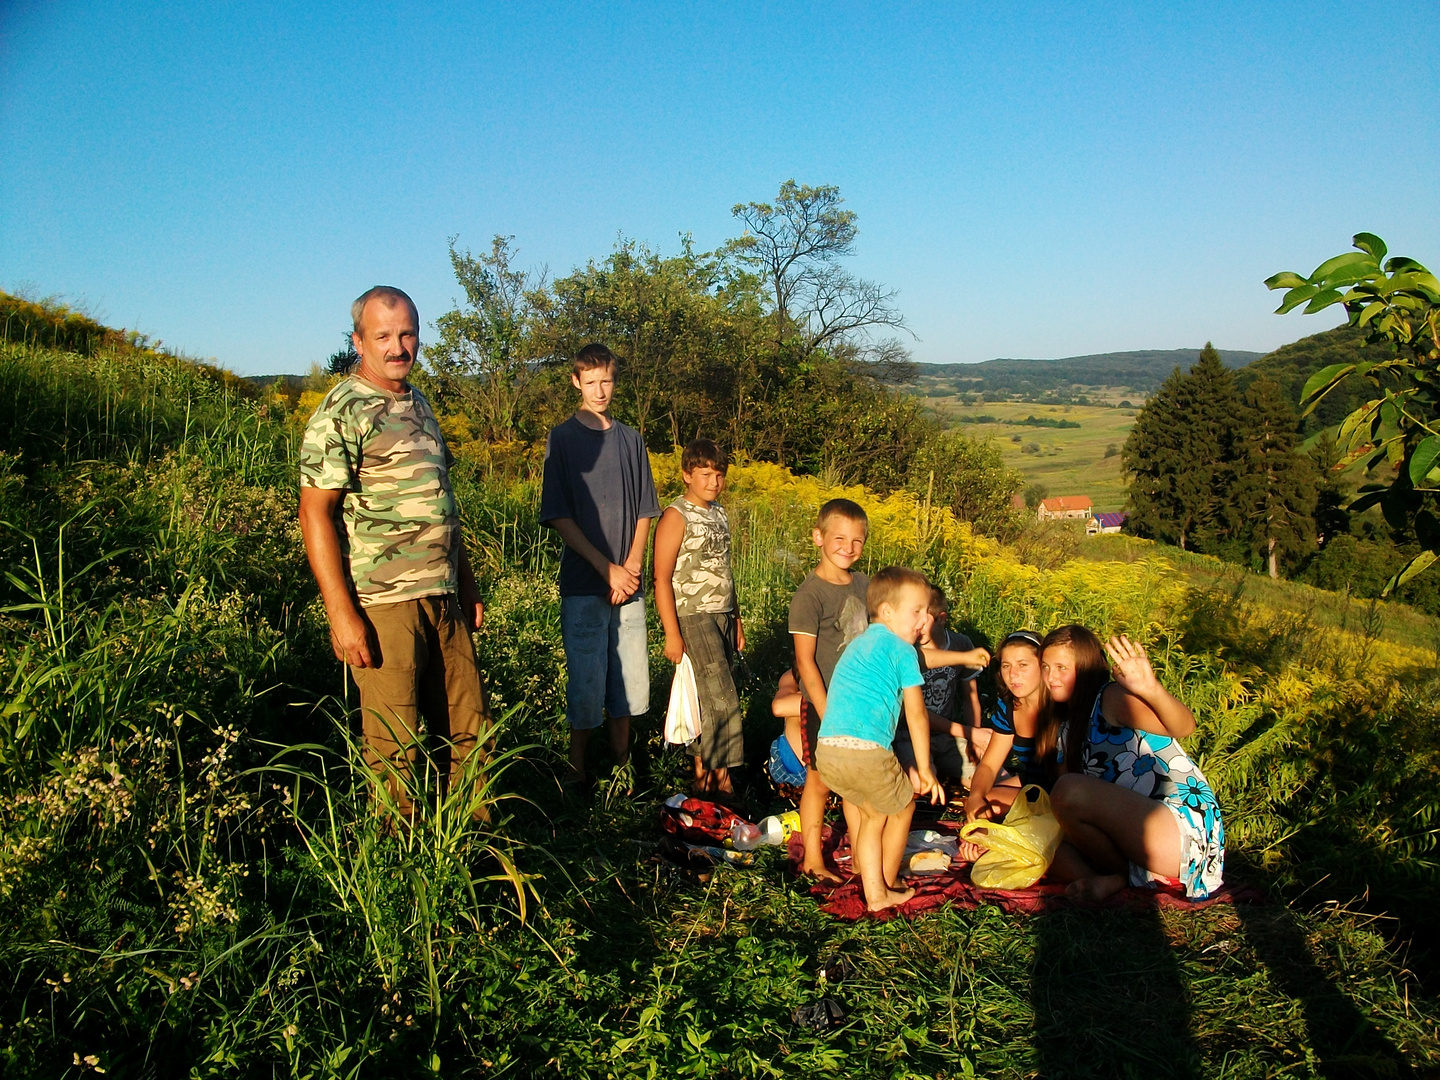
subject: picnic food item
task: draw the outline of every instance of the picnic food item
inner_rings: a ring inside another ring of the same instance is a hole
[[[916,852],[906,857],[904,863],[904,870],[913,873],[925,873],[942,872],[949,869],[951,862],[951,857],[946,851],[939,849],[929,849]]]
[[[1040,879],[1049,868],[1062,838],[1061,826],[1052,812],[1047,793],[1037,785],[1027,785],[1012,805],[1003,822],[973,821],[962,827],[960,836],[987,849],[971,867],[971,882],[981,888],[998,889],[1026,889]]]

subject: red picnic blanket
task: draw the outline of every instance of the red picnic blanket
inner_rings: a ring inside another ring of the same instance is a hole
[[[1198,910],[1220,903],[1250,902],[1263,899],[1263,895],[1251,886],[1227,884],[1204,900],[1189,900],[1179,883],[1144,888],[1126,887],[1099,905],[1082,903],[1066,896],[1064,884],[1047,883],[1046,879],[1025,890],[984,889],[970,883],[970,864],[953,862],[949,871],[911,876],[905,883],[917,891],[905,904],[873,914],[881,922],[900,915],[910,917],[946,905],[972,910],[983,904],[994,904],[1009,913],[1038,914],[1066,907],[1095,907],[1107,909],[1143,909],[1168,908]],[[822,843],[828,862],[849,879],[839,885],[817,882],[812,885],[810,894],[822,900],[821,910],[845,921],[856,921],[871,914],[866,907],[859,878],[850,874],[849,837],[826,826]],[[803,857],[803,841],[799,835],[791,836],[788,848],[791,871],[797,873]],[[947,821],[928,826],[942,832],[957,832]]]

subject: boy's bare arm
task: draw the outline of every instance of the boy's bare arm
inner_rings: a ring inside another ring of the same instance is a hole
[[[637,518],[634,536],[629,554],[624,565],[637,576],[637,581],[643,567],[644,552],[648,542],[652,519],[648,517]]]
[[[665,635],[664,655],[673,663],[679,663],[685,652],[679,625],[674,593],[673,573],[685,532],[685,522],[680,512],[672,507],[665,510],[655,530],[653,561],[655,604]]]
[[[815,659],[817,637],[808,634],[792,632],[795,655],[795,667],[805,694],[818,717],[823,717],[827,701],[826,689]]]
[[[948,666],[954,666],[983,669],[991,663],[990,653],[983,648],[978,647],[964,651],[936,649],[922,646],[921,655],[926,670]]]
[[[585,536],[576,522],[570,518],[556,518],[549,522],[565,543],[591,566],[607,584],[611,591],[611,604],[621,603],[639,588],[639,574],[628,567],[610,562]],[[647,525],[646,535],[648,538],[648,519],[644,519]],[[643,552],[643,538],[641,544]]]
[[[919,794],[928,794],[932,802],[943,804],[945,800],[944,789],[931,770],[930,751],[930,733],[928,713],[925,707],[922,688],[916,686],[903,688],[903,701],[905,718],[910,735],[921,789]]]
[[[960,695],[961,723],[968,727],[975,728],[980,726],[981,710],[978,689],[977,679],[966,679],[962,684]]]

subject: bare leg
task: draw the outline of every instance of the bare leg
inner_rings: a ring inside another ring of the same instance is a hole
[[[582,781],[586,778],[586,770],[585,763],[586,753],[593,729],[578,729],[572,728],[571,733],[569,752],[569,761],[572,779]]]
[[[901,812],[886,816],[882,840],[882,861],[883,880],[888,889],[896,889],[915,806],[913,800]]]
[[[1085,899],[1102,900],[1125,886],[1127,866],[1132,863],[1172,878],[1180,872],[1181,839],[1179,829],[1170,811],[1161,803],[1140,794],[1093,777],[1067,773],[1058,780],[1051,794],[1052,807],[1079,859],[1093,870],[1072,882],[1069,894]]]
[[[889,819],[863,806],[854,807],[853,819],[848,799],[846,804],[848,820],[858,819],[858,827],[852,835],[852,851],[856,869],[860,873],[867,909],[873,912],[902,904],[915,894],[913,889],[898,890],[889,888],[884,879],[884,836],[889,831]]]
[[[630,728],[630,716],[610,717],[608,722],[610,743],[617,765],[622,766],[628,764],[629,758]]]
[[[727,767],[711,770],[711,790],[715,793],[728,796],[734,793],[732,781]]]
[[[825,865],[822,844],[825,806],[830,793],[829,788],[819,776],[817,768],[807,768],[806,778],[799,809],[804,850],[801,873],[826,882],[840,883],[840,878]],[[855,836],[852,831],[852,849]]]
[[[694,775],[692,786],[693,793],[698,796],[708,794],[710,790],[709,775],[703,764],[702,759],[698,754],[693,757]]]

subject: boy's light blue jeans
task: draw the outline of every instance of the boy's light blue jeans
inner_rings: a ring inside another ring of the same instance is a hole
[[[612,717],[633,717],[649,711],[649,664],[644,597],[638,593],[623,605],[612,606],[606,596],[566,596],[561,598],[562,637],[568,675],[566,696],[567,720],[572,729],[585,730],[600,727],[605,711]]]

